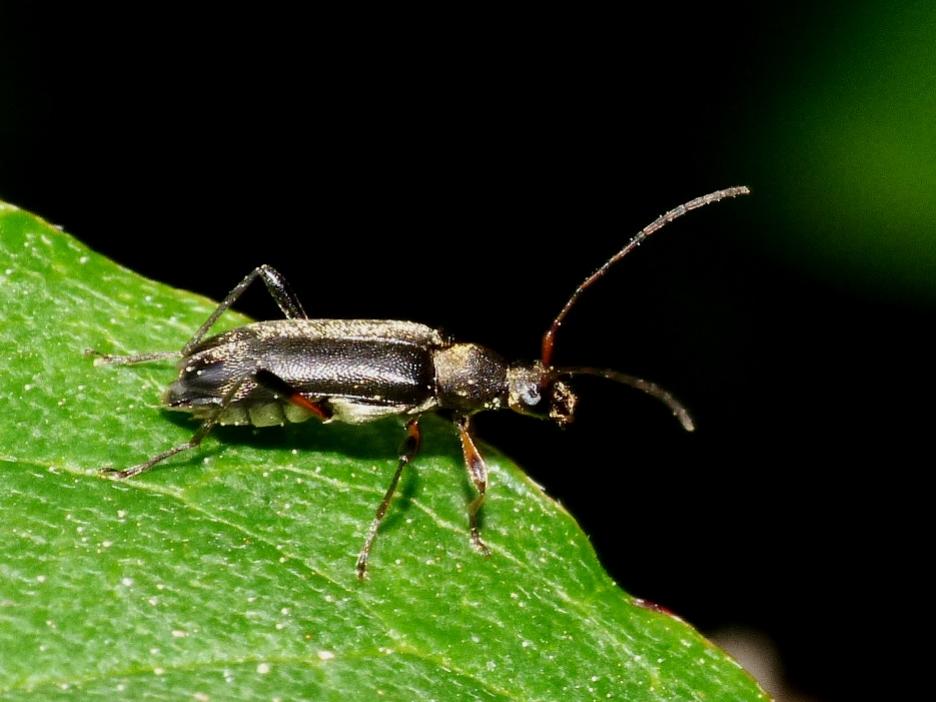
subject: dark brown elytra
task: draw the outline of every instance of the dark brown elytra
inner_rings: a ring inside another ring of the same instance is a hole
[[[652,234],[688,212],[726,198],[750,193],[744,186],[716,191],[682,204],[654,220],[577,287],[543,337],[540,359],[531,363],[509,363],[494,351],[475,344],[457,342],[438,330],[414,322],[379,320],[311,320],[281,274],[265,264],[252,271],[232,290],[180,351],[116,356],[89,350],[96,363],[125,365],[167,359],[178,360],[179,374],[162,399],[167,408],[191,413],[202,422],[190,440],[125,469],[105,468],[104,474],[119,479],[134,477],[173,455],[197,446],[217,424],[269,426],[315,418],[325,423],[336,421],[359,424],[390,416],[406,417],[406,436],[401,447],[398,465],[367,531],[356,565],[358,577],[364,578],[372,546],[406,465],[413,460],[422,442],[418,419],[425,412],[440,411],[452,417],[462,448],[466,469],[478,493],[468,506],[470,540],[475,549],[486,556],[490,552],[478,529],[478,514],[486,494],[487,468],[471,434],[471,418],[476,412],[505,408],[566,425],[573,417],[576,398],[566,381],[578,375],[597,376],[631,386],[665,403],[688,431],[695,429],[687,411],[669,392],[648,381],[612,370],[587,367],[555,367],[552,362],[557,332],[582,293]],[[256,322],[205,339],[218,319],[258,277],[262,280],[286,319]]]

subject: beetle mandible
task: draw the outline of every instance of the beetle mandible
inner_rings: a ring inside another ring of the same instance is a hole
[[[380,320],[311,320],[281,274],[265,264],[252,271],[229,293],[181,350],[120,356],[91,351],[96,363],[121,365],[178,358],[179,374],[162,398],[166,408],[190,413],[203,422],[190,439],[127,469],[103,469],[112,478],[128,478],[144,472],[165,459],[197,446],[216,425],[235,424],[263,427],[316,418],[321,421],[360,424],[395,415],[409,418],[396,470],[370,524],[355,566],[358,576],[364,579],[374,540],[406,465],[412,461],[420,446],[419,417],[424,413],[441,409],[452,417],[462,448],[466,469],[478,493],[468,506],[470,542],[484,556],[490,553],[478,530],[478,514],[487,493],[487,467],[471,436],[471,416],[481,411],[505,408],[565,425],[572,420],[577,399],[566,381],[578,375],[596,376],[631,386],[665,403],[688,432],[695,428],[687,411],[670,393],[649,381],[609,369],[586,367],[555,367],[552,362],[556,334],[580,295],[646,238],[689,211],[751,191],[743,185],[716,191],[689,201],[665,213],[641,230],[620,250],[577,287],[543,336],[540,359],[531,363],[509,363],[492,350],[476,344],[457,342],[438,330],[415,322]],[[218,319],[258,277],[262,280],[286,319],[252,323],[205,339]]]

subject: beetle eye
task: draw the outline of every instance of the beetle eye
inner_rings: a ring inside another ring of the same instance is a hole
[[[541,402],[542,398],[538,388],[536,385],[531,383],[524,386],[520,391],[519,395],[522,402],[529,407],[535,407]]]

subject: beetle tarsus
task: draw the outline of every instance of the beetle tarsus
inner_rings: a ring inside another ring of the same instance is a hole
[[[485,494],[480,494],[470,504],[468,509],[470,525],[470,541],[473,548],[481,555],[487,557],[491,555],[491,550],[481,537],[477,521],[477,514],[485,499]]]
[[[140,464],[126,469],[104,468],[99,471],[99,474],[103,477],[114,480],[120,480],[128,478],[138,474],[144,470],[139,467],[146,464],[144,464]]]
[[[95,366],[108,365],[130,365],[154,361],[167,360],[174,360],[180,358],[180,352],[154,352],[124,355],[116,355],[108,354],[92,349],[85,349],[83,353],[85,357],[94,358],[93,363]]]

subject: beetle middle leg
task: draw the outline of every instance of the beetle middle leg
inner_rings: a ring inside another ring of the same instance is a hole
[[[356,567],[358,577],[362,579],[366,576],[367,566],[369,555],[381,523],[388,509],[391,500],[399,482],[404,467],[409,464],[418,452],[421,444],[421,433],[418,422],[418,417],[410,420],[406,426],[407,435],[401,447],[398,466],[392,478],[389,486],[376,512],[365,538],[364,544],[358,556]]]

